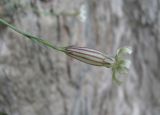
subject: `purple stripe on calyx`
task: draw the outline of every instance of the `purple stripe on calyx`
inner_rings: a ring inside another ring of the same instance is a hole
[[[103,66],[104,64],[105,63],[101,63],[97,61],[88,59],[89,58],[82,57],[80,56],[78,57],[74,55],[70,54],[67,54],[70,56],[78,60],[86,63],[89,64],[97,66]]]
[[[115,62],[111,59],[113,58],[108,57],[102,53],[96,50],[91,49],[84,47],[77,47],[73,46],[75,47],[71,46],[73,47],[66,47],[66,54],[76,59],[89,64],[98,66],[102,66],[111,67],[111,65]]]
[[[74,50],[75,49],[80,50],[87,51],[100,54],[103,55],[104,55],[104,54],[96,50],[85,47],[79,47],[71,46],[66,49],[68,50]]]

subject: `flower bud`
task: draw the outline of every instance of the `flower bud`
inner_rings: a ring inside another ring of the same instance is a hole
[[[65,52],[67,55],[72,57],[85,63],[97,66],[104,66],[109,68],[110,67],[111,67],[114,62],[114,59],[109,57],[102,53],[96,50],[90,49],[85,47],[81,47],[69,46],[71,47],[66,47]]]

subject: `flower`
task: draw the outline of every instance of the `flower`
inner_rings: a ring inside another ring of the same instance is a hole
[[[24,32],[19,29],[18,29],[14,26],[10,25],[9,23],[2,19],[0,19],[0,23],[5,25],[14,30],[20,34],[30,39],[31,40],[49,47],[55,49],[55,50],[63,52],[72,57],[85,63],[97,66],[102,66],[113,69],[112,70],[112,79],[118,83],[120,83],[120,81],[116,78],[117,74],[126,73],[127,73],[130,67],[131,63],[131,61],[127,59],[125,59],[124,55],[129,54],[129,56],[132,52],[132,49],[128,47],[126,47],[118,49],[116,54],[114,58],[112,57],[110,57],[96,50],[91,49],[84,47],[68,46],[70,47],[57,47],[53,45],[48,41],[42,39],[32,35],[33,34],[28,34]],[[82,14],[84,14],[83,11],[82,9]]]
[[[131,48],[128,48],[126,47],[118,49],[115,57],[114,58],[106,55],[96,50],[83,47],[70,46],[68,47],[63,48],[65,49],[64,52],[69,56],[85,63],[96,66],[103,66],[109,68],[113,69],[112,70],[112,79],[118,83],[119,84],[121,83],[116,77],[118,74],[127,73],[131,64],[131,61],[129,60],[124,58],[124,55],[129,54],[133,53],[132,52]]]
[[[79,16],[81,21],[84,22],[86,21],[87,17],[87,10],[86,12],[87,8],[86,10],[86,5],[82,5],[80,9],[80,13]]]
[[[129,47],[126,47],[118,49],[115,57],[115,62],[112,67],[112,76],[113,80],[119,83],[122,83],[116,78],[117,74],[119,74],[128,73],[129,67],[130,69],[131,61],[129,59],[125,59],[125,57],[124,56],[128,54],[129,56],[132,52],[132,49]]]

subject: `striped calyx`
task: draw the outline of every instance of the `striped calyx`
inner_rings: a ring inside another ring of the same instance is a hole
[[[68,46],[70,47],[66,47],[65,49],[65,53],[69,56],[85,63],[97,66],[104,66],[109,68],[113,65],[114,61],[114,59],[110,57],[106,56],[106,55],[96,50],[91,49],[84,47]]]

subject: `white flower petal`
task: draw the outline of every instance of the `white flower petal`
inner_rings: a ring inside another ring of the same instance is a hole
[[[130,47],[123,47],[125,48],[121,48],[117,50],[117,55],[118,55],[131,54],[132,52],[132,48]]]
[[[125,60],[124,66],[128,69],[129,69],[131,65],[131,61],[129,60]]]
[[[83,22],[85,22],[87,18],[87,16],[86,5],[82,5],[80,9],[80,13],[79,17],[80,15],[80,20]]]

